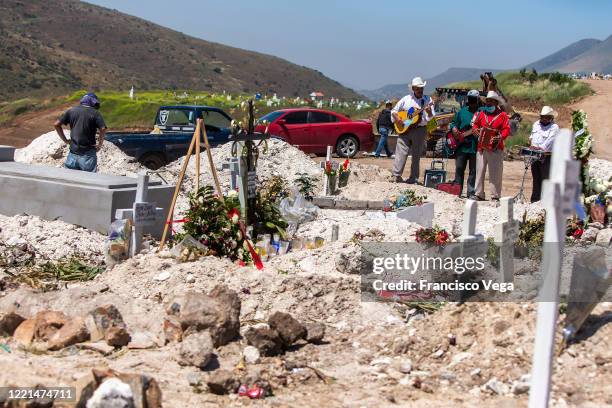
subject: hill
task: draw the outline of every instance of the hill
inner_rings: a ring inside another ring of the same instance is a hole
[[[583,39],[567,46],[558,51],[530,64],[526,65],[525,68],[529,69],[533,68],[540,72],[547,72],[557,70],[562,66],[566,64],[573,59],[588,51],[602,42],[601,40],[593,39]]]
[[[583,53],[558,67],[559,72],[595,72],[612,73],[612,35],[605,40],[602,41]]]
[[[201,40],[126,14],[75,0],[1,0],[0,5],[0,74],[4,84],[0,90],[0,99],[13,99],[23,96],[42,96],[62,94],[83,88],[126,89],[133,85],[138,89],[184,89],[208,91],[226,91],[234,93],[275,93],[286,96],[305,96],[314,90],[320,91],[330,96],[352,99],[361,97],[357,93],[326,77],[322,73],[276,57]]]
[[[478,78],[481,73],[488,71],[498,72],[499,70],[472,68],[453,67],[431,78],[423,78],[427,81],[426,92],[430,93],[434,91],[436,87],[441,87],[450,83],[466,81]],[[392,99],[399,98],[407,94],[408,90],[408,82],[403,84],[397,84],[387,85],[375,90],[364,90],[358,91],[362,94],[373,100],[377,101],[385,99]]]

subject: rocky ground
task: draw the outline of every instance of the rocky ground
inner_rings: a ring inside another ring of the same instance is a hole
[[[0,287],[0,346],[0,384],[26,386],[71,386],[114,376],[147,394],[137,406],[216,406],[251,406],[255,402],[236,392],[241,384],[258,386],[269,394],[256,405],[279,406],[408,406],[421,407],[526,406],[535,328],[536,303],[435,303],[429,309],[410,304],[361,302],[359,277],[350,269],[359,247],[351,240],[356,232],[389,241],[412,242],[418,225],[399,219],[373,219],[364,211],[320,210],[316,220],[299,225],[298,236],[325,238],[327,242],[319,249],[292,252],[267,262],[261,271],[209,256],[188,264],[175,261],[166,250],[157,254],[155,242],[141,254],[98,275],[93,281],[68,283],[59,290],[39,292],[25,285]],[[555,358],[552,401],[554,407],[612,407],[612,387],[609,380],[612,369],[612,303],[600,303],[591,315],[577,340]],[[102,262],[104,236],[58,221],[44,221],[29,215],[0,218],[0,242],[13,248],[31,245],[40,260],[86,254],[96,265]],[[265,178],[277,172],[292,180],[298,173],[319,174],[319,164],[292,147],[272,141],[269,154],[260,156],[259,173]],[[354,199],[380,200],[407,187],[388,182],[388,172],[372,165],[355,165],[350,183],[339,195]],[[430,189],[413,187],[435,204],[434,222],[455,234],[460,234],[464,200]],[[64,153],[49,140],[42,139],[17,153],[17,160],[59,166]],[[101,156],[100,168],[111,174],[132,175],[142,169],[109,144]],[[479,203],[477,231],[490,236],[499,211],[491,202]],[[229,186],[229,173],[220,164],[229,154],[229,146],[212,149],[223,186]],[[542,211],[538,204],[516,204],[514,216],[532,218]],[[189,167],[181,208],[186,208],[186,192],[191,189],[196,169]],[[182,163],[175,162],[163,169],[172,183]],[[332,224],[340,225],[338,242],[329,242]],[[156,381],[144,381],[124,373],[144,374]],[[203,154],[204,184],[211,181]],[[108,398],[101,386],[94,399]],[[115,370],[96,372],[92,381],[92,368]],[[44,311],[56,311],[64,314],[38,314]]]

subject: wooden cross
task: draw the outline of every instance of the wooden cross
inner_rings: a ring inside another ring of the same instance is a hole
[[[115,219],[131,219],[133,223],[132,233],[130,243],[130,257],[132,257],[140,252],[142,245],[143,230],[145,226],[152,226],[164,218],[164,213],[163,208],[158,208],[154,202],[147,202],[148,196],[148,190],[149,176],[142,173],[138,175],[137,191],[134,203],[131,209],[116,209]]]
[[[543,181],[542,204],[546,211],[546,216],[542,269],[543,282],[539,293],[536,335],[534,347],[529,404],[529,408],[544,408],[548,406],[551,384],[552,366],[555,344],[555,332],[558,313],[559,289],[561,271],[566,230],[566,219],[574,211],[576,200],[576,193],[579,186],[579,162],[573,159],[572,152],[574,137],[571,131],[564,128],[554,140],[550,179]]]
[[[501,222],[495,225],[494,238],[496,244],[500,249],[500,282],[505,283],[514,283],[514,243],[518,240],[519,232],[519,222],[514,219],[513,206],[514,200],[510,197],[505,197],[500,200],[500,208]]]

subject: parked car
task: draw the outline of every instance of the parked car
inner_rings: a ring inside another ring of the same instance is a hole
[[[155,170],[185,155],[187,152],[195,130],[196,119],[200,118],[204,119],[207,136],[210,145],[215,146],[229,141],[231,117],[221,109],[207,106],[195,106],[179,105],[177,106],[161,106],[158,110],[154,123],[161,133],[145,132],[107,132],[105,139],[119,147],[124,153],[135,158],[148,168]]]
[[[269,132],[272,137],[276,137],[296,146],[306,153],[325,154],[327,146],[333,146],[336,153],[342,157],[353,157],[360,151],[370,151],[374,144],[371,120],[353,120],[335,112],[316,109],[284,109],[269,113],[258,120],[256,128],[257,133],[266,130],[263,121],[267,120],[269,124]]]

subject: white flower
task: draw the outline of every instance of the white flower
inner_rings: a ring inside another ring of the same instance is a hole
[[[227,194],[227,197],[230,198],[236,197],[238,196],[238,192],[235,190],[229,190]]]
[[[204,203],[204,199],[203,196],[199,196],[198,199],[199,204],[203,205],[202,204]]]
[[[231,222],[234,224],[238,224],[240,218],[238,214],[233,214],[231,218]]]
[[[587,204],[591,204],[596,200],[597,196],[598,195],[592,195],[590,196],[585,199],[585,203]]]
[[[234,249],[237,247],[237,242],[235,240],[231,240],[230,243],[231,248]]]
[[[239,230],[238,232],[237,230],[236,237],[238,241],[242,240],[243,236],[242,238],[242,232]]]
[[[602,193],[606,191],[606,186],[604,184],[600,183],[599,183],[595,185],[594,190],[597,193]]]

